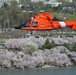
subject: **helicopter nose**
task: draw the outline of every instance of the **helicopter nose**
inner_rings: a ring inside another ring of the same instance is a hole
[[[15,26],[15,29],[21,29],[21,26]]]

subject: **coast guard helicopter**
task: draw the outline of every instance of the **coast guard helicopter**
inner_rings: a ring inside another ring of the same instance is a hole
[[[39,31],[44,31],[49,30],[47,31],[52,30],[53,30],[65,27],[69,27],[73,29],[74,30],[76,30],[76,22],[74,21],[67,21],[65,22],[58,19],[54,17],[50,14],[46,12],[42,12],[44,13],[41,13],[34,17],[25,21],[24,23],[20,25],[15,27],[15,29],[27,30],[36,31],[34,30]]]

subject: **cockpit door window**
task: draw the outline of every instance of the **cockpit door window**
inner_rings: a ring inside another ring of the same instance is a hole
[[[33,27],[37,27],[38,25],[38,21],[33,21],[32,24]]]

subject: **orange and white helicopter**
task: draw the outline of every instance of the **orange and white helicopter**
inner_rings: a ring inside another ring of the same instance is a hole
[[[59,20],[58,19],[54,17],[50,14],[46,12],[42,12],[44,13],[41,13],[34,17],[28,20],[25,20],[27,21],[23,24],[15,27],[15,29],[28,30],[29,30],[33,31],[31,30],[36,31],[34,30],[40,31],[44,31],[49,30],[47,31],[52,30],[53,30],[65,27],[69,27],[73,29],[74,30],[76,30],[76,22],[74,21],[66,21],[66,22]]]

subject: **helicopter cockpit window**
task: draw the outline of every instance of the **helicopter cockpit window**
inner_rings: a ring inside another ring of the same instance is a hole
[[[33,27],[37,27],[38,23],[38,21],[33,21],[32,24]]]

